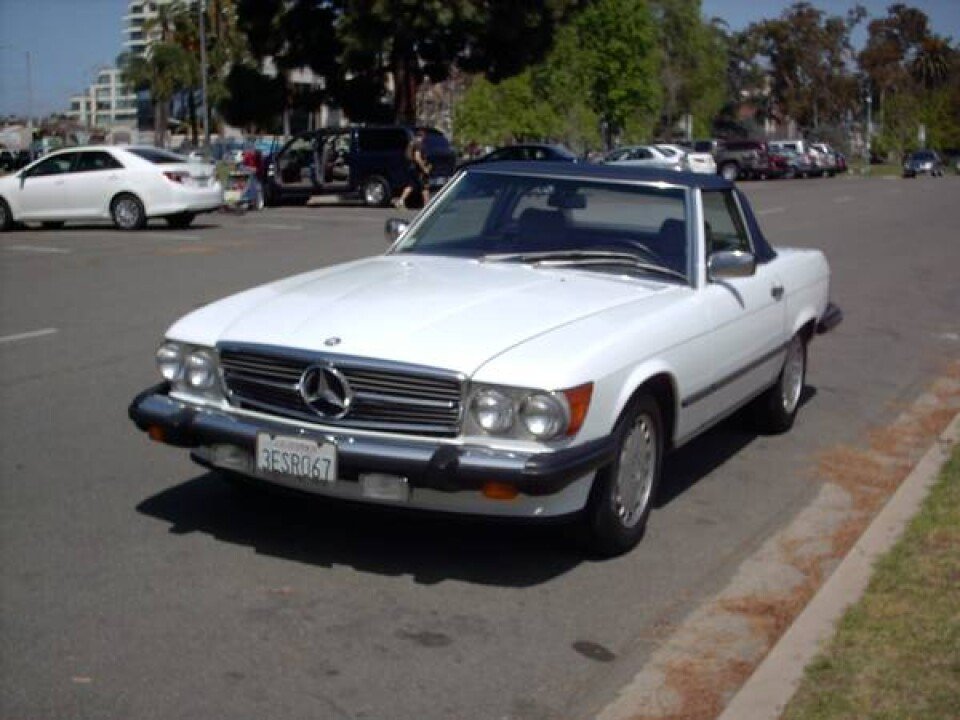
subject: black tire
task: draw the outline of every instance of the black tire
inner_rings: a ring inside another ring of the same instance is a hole
[[[728,162],[721,165],[719,173],[724,179],[733,182],[739,177],[740,171],[739,166],[734,162]]]
[[[622,414],[614,430],[617,441],[617,457],[608,465],[598,470],[583,517],[589,549],[601,557],[613,557],[631,550],[642,539],[660,480],[664,442],[660,407],[652,396],[643,391],[633,399]],[[625,462],[631,460],[635,471],[639,471],[644,477],[634,476],[628,487],[623,485],[632,479],[625,476]],[[625,490],[634,495],[625,503],[623,496]]]
[[[63,228],[65,223],[62,221],[46,221],[42,223],[42,228],[49,230],[55,230]]]
[[[797,173],[795,168],[789,167],[784,175],[784,179],[793,179],[797,177]]]
[[[111,203],[111,216],[116,227],[121,230],[130,231],[142,229],[148,222],[142,202],[135,195],[128,193],[121,193],[114,198]]]
[[[370,176],[363,181],[361,188],[361,197],[366,205],[372,207],[384,207],[388,205],[392,196],[392,190],[388,181],[382,177],[378,176]]]
[[[775,384],[754,401],[754,419],[758,429],[766,433],[777,434],[788,431],[793,425],[798,411],[805,382],[807,363],[807,343],[803,335],[799,333],[793,337],[788,345],[784,364]]]
[[[187,228],[192,223],[196,216],[195,213],[186,212],[166,217],[165,220],[171,228],[180,229]]]
[[[8,204],[0,197],[0,232],[10,231],[14,225],[13,217]]]

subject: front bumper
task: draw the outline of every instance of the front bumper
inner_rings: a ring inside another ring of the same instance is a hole
[[[162,437],[162,442],[179,447],[196,448],[224,445],[234,446],[253,454],[256,449],[257,435],[262,432],[319,439],[337,444],[338,474],[343,481],[357,481],[362,473],[383,473],[405,477],[411,487],[443,492],[476,491],[492,480],[511,484],[523,495],[538,497],[559,493],[612,460],[616,452],[615,439],[609,436],[573,447],[549,452],[520,452],[494,449],[483,446],[449,444],[430,439],[371,436],[340,429],[328,430],[233,415],[222,411],[196,407],[169,397],[169,384],[163,383],[139,393],[127,410],[130,418],[140,430]]]

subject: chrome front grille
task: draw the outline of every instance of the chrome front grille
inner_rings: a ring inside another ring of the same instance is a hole
[[[221,374],[230,402],[238,407],[268,412],[286,417],[339,426],[417,434],[452,436],[457,435],[462,405],[462,379],[455,373],[436,369],[340,356],[257,347],[226,345],[219,348]],[[346,415],[337,419],[320,416],[304,401],[300,391],[300,380],[307,367],[332,364],[348,383],[352,391],[352,401]]]

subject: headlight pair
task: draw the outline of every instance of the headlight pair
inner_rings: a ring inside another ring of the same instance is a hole
[[[579,430],[585,418],[592,392],[592,383],[572,389],[554,392],[530,389],[484,386],[477,386],[472,393],[469,402],[469,420],[484,434],[532,438],[541,441],[549,440],[562,435],[573,435]]]
[[[193,348],[172,342],[165,342],[158,350],[156,356],[157,364],[161,374],[166,380],[189,389],[203,391],[210,390],[216,383],[218,371],[216,359],[211,351],[201,348]]]

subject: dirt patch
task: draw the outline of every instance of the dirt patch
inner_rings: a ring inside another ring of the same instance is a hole
[[[639,690],[627,694],[603,712],[601,719],[626,718],[633,720],[709,720],[715,717],[811,599],[830,572],[849,551],[878,512],[929,447],[960,410],[960,362],[952,362],[934,385],[890,425],[871,429],[861,446],[837,445],[818,455],[812,472],[826,491],[819,507],[812,503],[805,523],[796,521],[746,562],[727,589],[692,616],[665,643],[634,681]],[[766,571],[773,580],[759,586],[743,576]],[[752,637],[735,637],[738,628]],[[847,499],[841,506],[836,502],[837,495]],[[642,714],[636,714],[636,708],[645,708]],[[787,566],[793,574],[781,572]],[[717,633],[717,627],[731,630]]]

